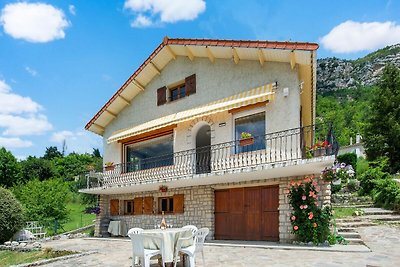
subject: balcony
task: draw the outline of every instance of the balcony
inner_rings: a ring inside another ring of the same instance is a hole
[[[331,126],[326,125],[315,125],[305,127],[286,130],[253,137],[248,140],[237,140],[194,149],[167,154],[158,157],[148,158],[134,162],[117,164],[110,168],[104,169],[102,173],[91,172],[85,175],[86,180],[80,192],[97,193],[111,188],[126,187],[136,187],[140,185],[152,184],[155,189],[160,183],[183,180],[195,177],[197,178],[223,175],[227,173],[246,172],[276,168],[280,166],[288,166],[316,162],[316,159],[328,156],[336,156],[339,148]],[[188,183],[194,186],[195,183]]]

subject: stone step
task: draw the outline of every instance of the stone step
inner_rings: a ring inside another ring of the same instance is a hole
[[[342,228],[337,228],[337,231],[340,232],[355,232],[357,231],[356,228],[352,227],[340,227]]]
[[[350,245],[364,245],[364,243],[362,239],[360,238],[346,238],[344,239],[349,242],[347,243]]]
[[[336,219],[336,223],[352,222],[360,222],[363,220],[359,217],[346,217],[348,218],[344,218]]]
[[[373,207],[374,203],[366,203],[362,204],[355,204],[351,205],[347,204],[332,204],[332,207],[335,208],[368,208]]]
[[[350,228],[365,227],[377,225],[375,223],[367,221],[357,221],[355,222],[347,222],[337,223],[337,227],[338,229],[347,228],[352,227]]]
[[[371,220],[386,221],[399,221],[400,223],[400,215],[369,215],[367,216],[363,216],[363,218]]]
[[[363,208],[362,210],[364,211],[364,215],[389,215],[396,214],[396,212],[389,210],[387,210],[379,208]]]
[[[356,239],[361,239],[361,237],[359,233],[357,232],[344,232],[338,231],[337,234],[343,236],[346,240],[350,238],[351,240],[351,238]]]

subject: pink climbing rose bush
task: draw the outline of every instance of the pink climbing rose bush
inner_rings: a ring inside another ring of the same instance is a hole
[[[313,176],[310,176],[301,181],[292,181],[289,185],[289,192],[288,194],[289,202],[292,208],[292,212],[290,215],[290,219],[292,226],[292,231],[295,235],[298,241],[305,242],[305,243],[312,242],[315,244],[319,244],[328,240],[330,236],[330,231],[329,227],[332,216],[331,209],[327,207],[322,208],[318,207],[317,197],[319,190],[318,185]]]

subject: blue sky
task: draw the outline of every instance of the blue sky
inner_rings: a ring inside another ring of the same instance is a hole
[[[282,1],[172,0],[128,0],[108,1],[104,0],[68,1],[16,1],[0,0],[0,146],[4,146],[20,159],[30,155],[42,156],[46,147],[53,145],[61,147],[62,140],[66,140],[68,152],[91,152],[93,147],[102,148],[101,138],[84,130],[84,126],[101,107],[160,43],[164,36],[190,38],[247,39],[319,42],[318,58],[331,56],[354,59],[384,46],[400,42],[400,1],[389,0],[353,1]]]

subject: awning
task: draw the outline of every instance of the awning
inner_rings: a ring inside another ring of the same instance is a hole
[[[109,137],[107,141],[109,143],[115,142],[123,139],[155,130],[172,125],[195,119],[201,117],[210,115],[249,105],[272,100],[274,93],[272,90],[276,83],[271,83],[228,97],[212,102],[206,105],[173,114],[147,122],[125,130],[116,133]]]

